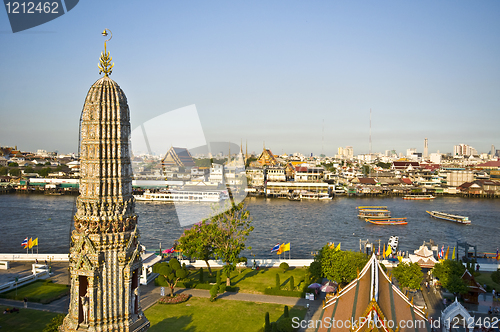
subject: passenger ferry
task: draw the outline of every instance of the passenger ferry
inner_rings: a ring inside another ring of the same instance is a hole
[[[432,195],[405,195],[403,198],[403,199],[408,200],[431,200],[437,198]]]
[[[391,218],[391,213],[389,210],[385,209],[378,209],[380,210],[374,209],[367,209],[365,210],[360,210],[358,216],[359,218],[372,219],[386,219]]]
[[[376,225],[406,225],[407,223],[406,218],[396,218],[378,219],[374,219],[366,218],[366,221]]]
[[[167,202],[220,202],[229,199],[229,195],[227,191],[222,190],[200,191],[194,191],[172,190],[165,191],[159,192],[151,192],[148,190],[146,190],[143,195],[134,195],[135,201]]]
[[[428,213],[433,217],[440,219],[451,221],[463,224],[469,224],[472,222],[467,218],[469,217],[456,215],[435,211],[425,211]]]

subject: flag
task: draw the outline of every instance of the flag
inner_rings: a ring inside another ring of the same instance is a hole
[[[28,247],[30,250],[33,246],[33,245],[32,239],[31,236],[28,242]]]
[[[497,262],[499,259],[499,249],[497,248],[496,257]]]
[[[446,261],[448,259],[449,251],[449,246],[448,245],[446,252],[445,257]]]
[[[335,247],[334,242],[332,242],[329,248],[331,249],[335,249]]]
[[[452,260],[455,260],[455,246],[453,249],[452,256]]]
[[[339,250],[340,252],[341,248],[341,244],[339,241],[338,247],[337,245],[336,250]]]
[[[279,250],[280,246],[280,243],[279,243],[273,247],[271,251],[271,253],[275,251]]]
[[[285,243],[283,250],[283,252],[290,251],[290,242],[286,244]]]
[[[386,253],[386,249],[385,244],[384,242],[383,254],[382,252],[383,256],[384,259],[386,256],[385,251]]]
[[[444,257],[444,245],[443,245],[440,251],[438,257],[440,258],[438,259],[443,259]]]
[[[401,263],[403,258],[401,257],[403,256],[397,256],[398,261]]]
[[[385,252],[386,256],[387,256],[391,255],[392,251],[392,247],[389,245],[388,245],[386,253]]]
[[[33,240],[32,246],[38,246],[38,238],[35,238],[37,239]]]
[[[277,252],[277,255],[281,255],[279,254],[283,253],[285,244],[283,244],[285,243],[281,244]]]
[[[25,238],[21,244],[23,246],[28,246],[28,238]]]
[[[380,242],[378,248],[377,256],[380,256]]]

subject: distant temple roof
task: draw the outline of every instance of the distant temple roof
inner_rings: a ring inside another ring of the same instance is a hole
[[[186,167],[188,168],[193,167],[196,165],[189,151],[185,148],[171,147],[165,155],[165,156],[162,160],[162,167]]]
[[[325,324],[327,318],[331,320],[358,323],[354,326],[343,327],[333,326],[332,330],[355,331],[384,331],[391,332],[398,331],[425,332],[429,331],[429,325],[426,316],[423,311],[414,305],[391,281],[382,269],[376,257],[372,256],[356,279],[349,284],[334,297],[325,303],[322,314],[323,325],[316,331],[331,331]],[[400,322],[412,322],[411,327]],[[373,327],[374,322],[378,322]]]
[[[273,166],[278,164],[278,163],[272,152],[268,149],[264,149],[260,156],[259,156],[257,161],[262,165],[269,165]]]

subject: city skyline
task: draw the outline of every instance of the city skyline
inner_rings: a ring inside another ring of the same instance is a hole
[[[275,154],[300,152],[305,155],[335,155],[339,147],[353,146],[355,155],[369,152],[370,108],[372,113],[371,128],[372,152],[395,150],[403,153],[411,147],[424,152],[424,139],[428,138],[428,152],[452,153],[455,145],[466,144],[480,152],[490,152],[491,145],[500,146],[496,126],[499,121],[500,89],[500,46],[496,42],[500,33],[500,4],[494,1],[477,3],[461,2],[378,3],[276,2],[247,4],[226,2],[157,3],[143,4],[109,2],[101,4],[81,2],[70,12],[46,24],[15,34],[11,31],[5,11],[0,11],[0,41],[3,51],[0,55],[0,113],[3,125],[0,134],[0,146],[17,146],[23,150],[41,149],[63,153],[78,152],[78,121],[88,87],[99,78],[97,64],[104,40],[100,33],[106,27],[115,35],[108,45],[115,67],[112,76],[128,96],[133,129],[161,114],[195,104],[206,142],[248,142],[248,150],[260,153],[264,142]]]

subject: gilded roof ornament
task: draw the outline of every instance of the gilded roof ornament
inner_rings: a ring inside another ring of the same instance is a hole
[[[112,33],[109,29],[105,29],[102,33],[103,36],[108,36],[108,31],[110,35],[110,38],[105,41],[104,44],[104,52],[101,52],[100,61],[98,65],[99,69],[100,69],[99,74],[104,73],[106,77],[110,75],[112,72],[112,68],[114,67],[114,63],[111,63],[112,59],[109,52],[106,48],[106,44],[112,37]]]

